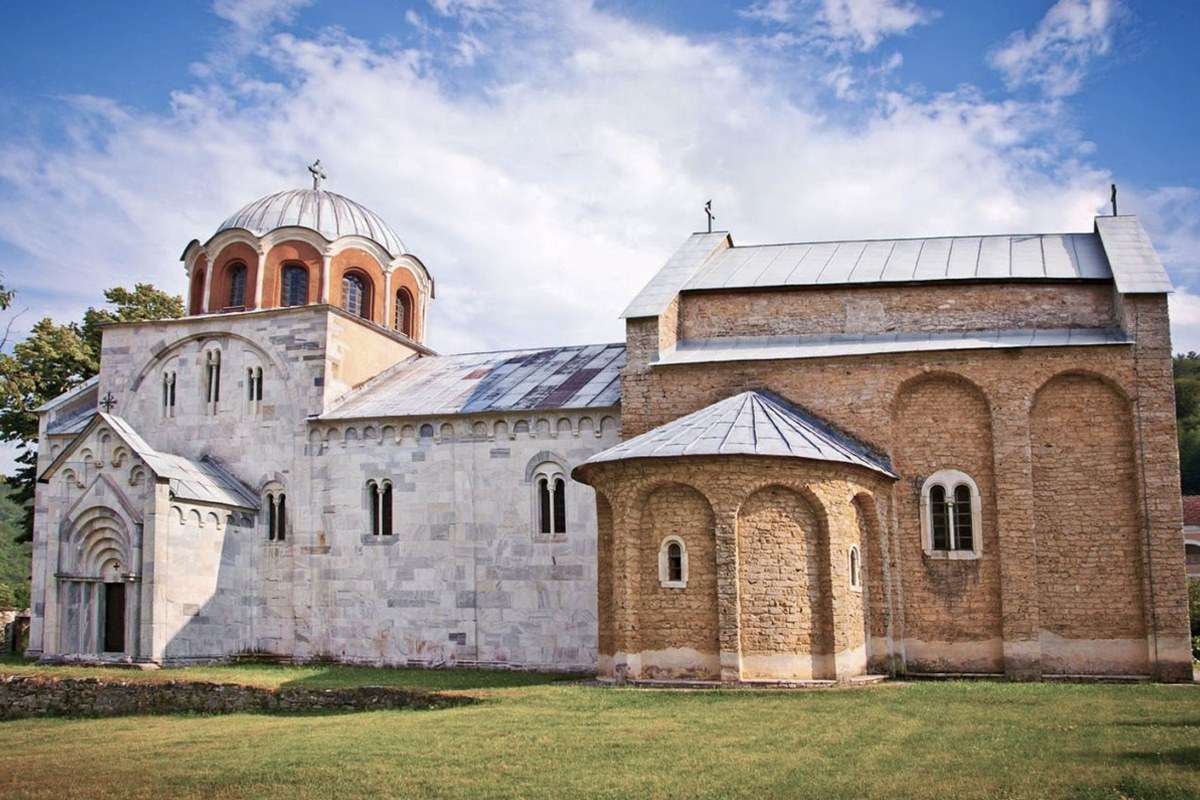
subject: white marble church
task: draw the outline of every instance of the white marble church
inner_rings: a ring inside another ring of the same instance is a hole
[[[378,215],[342,196],[317,188],[282,192],[252,202],[205,240],[190,242],[181,257],[189,279],[188,314],[184,319],[107,326],[98,377],[41,407],[30,656],[169,664],[260,653],[294,658],[394,664],[498,664],[572,670],[594,668],[597,658],[595,503],[591,489],[568,478],[573,466],[618,441],[620,344],[438,356],[424,345],[426,308],[434,296],[433,276]]]

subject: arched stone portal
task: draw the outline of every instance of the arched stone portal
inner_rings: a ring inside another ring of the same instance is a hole
[[[132,658],[136,654],[138,603],[136,560],[140,545],[136,540],[136,526],[115,509],[105,506],[94,506],[78,513],[70,523],[60,545],[58,586],[59,598],[59,654],[69,656]]]

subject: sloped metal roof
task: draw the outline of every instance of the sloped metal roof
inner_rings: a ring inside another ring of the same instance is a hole
[[[636,296],[622,313],[621,318],[655,316],[662,312],[688,281],[695,275],[697,270],[718,250],[731,247],[732,243],[728,232],[693,233]]]
[[[769,392],[758,390],[738,394],[616,445],[589,458],[585,465],[637,458],[732,455],[780,456],[852,464],[896,478],[888,459],[806,411]]]
[[[1071,234],[1043,234],[848,241],[734,247],[717,253],[682,287],[686,290],[977,279],[1110,279],[1112,274],[1098,235],[1091,233]]]
[[[521,410],[613,407],[620,401],[619,372],[625,360],[625,344],[602,344],[594,345],[435,356],[406,360],[348,394],[340,404],[319,418],[325,420],[462,414]]]
[[[1165,293],[1174,290],[1171,282],[1145,230],[1136,217],[1131,215],[1096,217],[1095,224],[1097,233],[1107,254],[1118,291],[1122,293]]]
[[[734,361],[820,358],[891,353],[1042,347],[1117,345],[1133,344],[1133,340],[1120,329],[1069,328],[1065,329],[1025,329],[935,332],[900,332],[874,335],[858,334],[787,336],[731,337],[681,341],[673,348],[660,354],[654,365],[668,365]]]
[[[263,197],[245,206],[221,224],[215,233],[241,227],[260,237],[278,228],[297,226],[312,229],[331,241],[344,236],[357,235],[376,241],[394,257],[404,254],[406,250],[403,243],[395,232],[379,215],[362,205],[339,194],[318,189],[299,189],[280,192]]]
[[[250,510],[258,510],[259,503],[256,493],[231,474],[219,463],[207,457],[197,460],[155,450],[123,418],[98,411],[91,421],[72,443],[59,454],[38,479],[45,483],[69,458],[77,446],[99,423],[106,423],[147,466],[158,478],[168,480],[171,496],[186,501],[235,507]]]

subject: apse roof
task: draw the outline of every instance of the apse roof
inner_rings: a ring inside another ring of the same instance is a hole
[[[259,503],[254,491],[231,474],[215,460],[205,457],[198,460],[154,450],[123,418],[102,412],[96,412],[90,423],[82,430],[75,440],[62,451],[39,477],[39,481],[46,482],[60,468],[93,428],[102,422],[107,424],[146,465],[159,478],[168,480],[171,497],[187,501],[228,506],[256,511]]]
[[[843,463],[862,467],[896,478],[888,459],[812,414],[767,391],[755,390],[737,394],[616,445],[589,458],[585,463],[590,464],[638,458],[733,455],[777,456]]]
[[[393,229],[377,214],[364,206],[339,194],[319,189],[298,189],[279,192],[261,198],[245,206],[221,224],[215,233],[236,228],[245,229],[260,237],[278,228],[297,226],[315,230],[330,241],[346,236],[356,235],[378,242],[393,258],[406,253],[405,246]]]
[[[408,359],[352,391],[333,409],[320,416],[320,420],[440,415],[544,409],[605,408],[619,404],[619,369],[624,365],[625,345],[618,343],[435,356]]]

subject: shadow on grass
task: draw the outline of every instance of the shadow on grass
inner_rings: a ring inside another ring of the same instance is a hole
[[[1193,768],[1200,768],[1200,746],[1194,746],[1151,752],[1128,752],[1120,754],[1121,758],[1146,764],[1159,765],[1172,765]]]
[[[372,686],[438,691],[462,691],[530,687],[577,681],[591,676],[574,674],[529,672],[513,670],[495,670],[462,668],[374,667],[338,665],[330,664],[313,673],[311,666],[304,670],[308,674],[279,683],[280,688],[344,688]]]
[[[1193,800],[1197,796],[1190,788],[1174,786],[1157,781],[1150,781],[1136,777],[1126,777],[1113,786],[1084,786],[1077,788],[1071,796],[1071,800]]]

